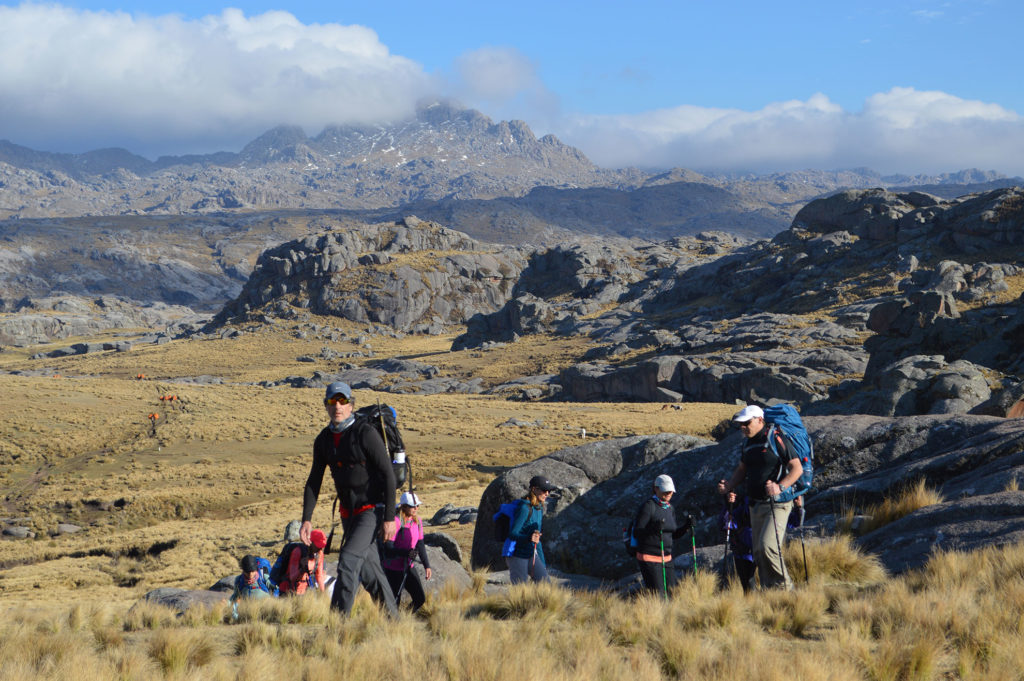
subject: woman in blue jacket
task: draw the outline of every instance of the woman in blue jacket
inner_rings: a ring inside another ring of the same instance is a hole
[[[538,475],[530,479],[529,490],[524,502],[518,505],[509,530],[509,538],[515,542],[514,549],[507,559],[510,575],[510,581],[514,584],[524,582],[531,578],[534,582],[544,581],[548,578],[542,546],[540,542],[544,507],[550,492],[558,488],[543,476]]]

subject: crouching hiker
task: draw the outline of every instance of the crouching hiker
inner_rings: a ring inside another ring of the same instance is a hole
[[[799,457],[791,455],[794,450],[787,437],[777,431],[772,434],[776,441],[769,445],[763,410],[755,405],[746,406],[734,416],[733,421],[738,424],[746,439],[741,448],[740,461],[730,479],[719,481],[717,489],[720,494],[727,495],[737,489],[745,481],[745,491],[750,500],[750,518],[752,529],[753,554],[762,588],[779,587],[792,590],[792,582],[782,555],[782,547],[788,518],[793,506],[793,501],[778,502],[774,499],[785,488],[792,487],[803,471]],[[780,460],[788,472],[777,482],[773,481],[780,471]]]
[[[233,604],[242,599],[261,599],[277,595],[277,591],[270,582],[269,573],[270,568],[269,561],[252,555],[247,555],[240,560],[241,574],[236,577],[234,583],[234,589],[230,600]]]
[[[327,387],[323,403],[330,422],[316,437],[313,447],[313,462],[304,488],[302,521],[300,537],[304,543],[310,544],[312,514],[318,499],[325,470],[329,467],[335,484],[344,536],[338,559],[338,578],[333,591],[331,606],[346,615],[350,613],[360,584],[369,592],[372,598],[392,616],[398,616],[394,596],[381,567],[377,541],[378,535],[384,542],[393,539],[395,532],[395,504],[396,484],[394,470],[383,441],[375,428],[364,420],[357,421],[353,414],[354,401],[350,387],[344,382],[334,382]]]
[[[291,593],[299,596],[309,590],[325,591],[326,577],[324,567],[324,548],[326,544],[326,537],[323,531],[315,528],[310,535],[310,542],[308,546],[297,543],[293,545],[287,558],[286,576],[279,585],[281,594]]]
[[[653,495],[641,504],[632,524],[632,535],[635,543],[636,557],[645,589],[667,597],[669,590],[677,582],[672,560],[673,540],[682,536],[693,529],[693,519],[688,514],[681,525],[677,525],[675,514],[670,502],[675,491],[674,483],[670,476],[663,474],[654,479]]]
[[[507,558],[511,583],[516,584],[531,580],[535,582],[546,581],[548,577],[541,539],[542,522],[545,504],[551,492],[558,488],[543,476],[537,475],[530,479],[528,493],[525,498],[525,503],[519,503],[509,529],[509,538],[515,543],[511,554]]]
[[[398,528],[394,541],[384,543],[384,558],[382,564],[396,602],[399,603],[403,589],[409,593],[412,603],[413,613],[425,603],[426,597],[424,586],[414,566],[414,557],[418,555],[423,566],[426,579],[430,581],[432,574],[426,549],[422,524],[418,511],[421,501],[414,492],[406,492],[401,495],[399,506],[399,514],[395,519]]]

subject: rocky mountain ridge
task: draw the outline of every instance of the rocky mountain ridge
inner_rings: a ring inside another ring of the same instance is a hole
[[[236,152],[162,157],[153,162],[121,149],[103,149],[75,155],[40,152],[0,141],[0,218],[63,218],[106,215],[233,215],[278,210],[347,211],[346,217],[363,222],[395,220],[410,213],[443,224],[482,240],[509,243],[536,242],[565,231],[661,239],[716,228],[754,236],[770,236],[786,228],[797,211],[806,201],[846,188],[929,186],[929,191],[947,197],[1014,183],[994,172],[970,171],[934,176],[883,176],[866,169],[828,172],[806,171],[765,175],[703,175],[683,168],[653,173],[632,168],[613,170],[598,168],[579,151],[548,135],[538,139],[523,121],[493,121],[478,112],[445,102],[422,107],[413,119],[389,125],[328,127],[310,139],[300,128],[282,126],[269,131]]]

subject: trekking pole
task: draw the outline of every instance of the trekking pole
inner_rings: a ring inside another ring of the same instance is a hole
[[[399,605],[401,596],[410,568],[407,560],[406,562],[405,569],[404,569],[402,578],[398,589],[395,595],[396,607]]]
[[[733,505],[730,501],[728,505],[728,509],[726,517],[726,532],[722,571],[723,576],[727,585],[730,574],[728,563],[728,553],[729,549],[731,528],[733,511]]]
[[[664,541],[663,532],[660,532],[659,535],[661,543],[661,551],[660,558],[662,567],[663,585],[664,592],[666,600],[668,597],[667,584],[667,580],[665,564],[664,557]]]
[[[533,551],[529,573],[530,579],[535,579],[535,565],[537,554],[537,542],[533,542]]]
[[[696,579],[697,565],[696,543],[695,541],[695,528],[691,526],[692,555],[693,553],[693,574]]]
[[[783,572],[785,575],[785,564],[781,547],[781,541],[775,516],[775,503],[773,498],[770,494],[768,497],[770,503],[771,515],[771,519],[777,541],[777,545],[780,563],[782,564]]]
[[[804,540],[804,529],[805,509],[802,503],[799,507],[799,521],[800,525],[799,527],[803,560],[805,571],[805,583],[809,583],[809,571]]]

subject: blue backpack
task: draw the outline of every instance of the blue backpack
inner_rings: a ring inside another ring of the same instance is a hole
[[[786,474],[785,463],[777,450],[773,435],[780,432],[793,447],[789,458],[799,458],[803,470],[801,475],[791,487],[784,489],[774,500],[778,502],[788,502],[804,494],[811,488],[813,479],[813,443],[795,407],[790,404],[778,404],[764,409],[764,419],[768,427],[767,439],[770,448],[780,459],[780,469],[775,481],[781,480]]]
[[[494,527],[494,536],[497,541],[503,542],[501,556],[506,557],[511,556],[515,548],[515,540],[509,538],[510,527],[519,505],[526,501],[521,498],[500,505],[498,511],[493,515]]]

